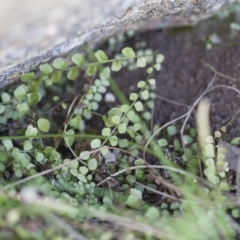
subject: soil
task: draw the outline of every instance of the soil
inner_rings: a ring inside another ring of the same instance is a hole
[[[224,84],[235,87],[239,90],[240,84],[240,80],[239,75],[240,71],[240,60],[239,56],[240,50],[240,36],[239,32],[235,32],[237,36],[231,36],[233,33],[230,28],[230,23],[238,21],[237,16],[234,14],[224,19],[220,19],[216,17],[203,22],[193,28],[188,27],[179,29],[153,31],[136,34],[131,41],[126,44],[134,46],[137,41],[145,41],[149,47],[165,56],[161,71],[156,73],[154,76],[157,82],[157,94],[163,97],[188,105],[192,105],[197,98],[201,95],[214,76],[214,72],[207,67],[203,65],[201,61],[206,62],[214,67],[218,71],[226,75],[239,79],[235,81],[231,80],[227,80],[217,75],[214,82],[214,85]],[[211,101],[211,125],[213,131],[218,130],[230,121],[240,108],[240,99],[238,94],[232,90],[222,88],[218,88],[207,95]],[[157,99],[155,110],[155,123],[163,124],[185,113],[188,108]],[[121,87],[125,92],[129,92],[129,84],[135,86],[137,81],[147,78],[145,70],[137,70],[132,72],[124,71],[119,75],[116,74],[115,78]],[[240,135],[240,115],[238,115],[227,129],[227,134],[225,139]],[[206,41],[212,33],[216,33],[220,40],[220,44],[214,44],[210,50],[206,49]],[[192,126],[195,121],[193,115],[189,122]]]

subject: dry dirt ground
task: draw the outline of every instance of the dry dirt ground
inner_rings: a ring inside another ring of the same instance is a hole
[[[148,46],[154,50],[161,53],[165,56],[161,71],[155,75],[158,87],[156,92],[161,96],[188,105],[192,105],[197,98],[201,95],[214,76],[214,72],[201,63],[202,60],[208,63],[222,73],[238,79],[237,81],[229,80],[216,76],[214,85],[218,85],[225,84],[239,89],[240,85],[240,60],[239,56],[240,48],[240,35],[238,32],[234,38],[233,33],[230,29],[230,23],[239,21],[237,17],[233,14],[226,19],[213,19],[203,22],[192,28],[175,29],[166,31],[154,31],[137,34],[130,43],[133,47],[135,42],[140,41],[146,41]],[[229,122],[232,118],[240,109],[240,95],[233,90],[219,87],[206,95],[211,99],[211,122],[213,131],[218,130]],[[186,112],[188,108],[160,100],[156,100],[155,123],[163,124],[180,116]],[[129,81],[134,85],[137,80],[146,79],[146,75],[145,71],[134,71],[130,75],[116,76],[123,89],[127,92],[129,88]],[[229,140],[232,136],[240,136],[240,115],[239,113],[227,129],[225,140]],[[213,46],[211,50],[206,50],[206,40],[214,33],[218,35],[220,42]],[[194,115],[189,123],[195,124]],[[126,82],[121,79],[128,79]]]

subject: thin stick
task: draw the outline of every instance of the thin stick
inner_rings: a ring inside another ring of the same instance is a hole
[[[238,81],[238,79],[233,77],[231,77],[222,73],[221,73],[218,71],[211,65],[207,63],[202,60],[201,63],[205,66],[207,67],[215,73],[215,75],[217,75],[223,78],[234,81]]]
[[[163,101],[173,104],[178,105],[183,107],[187,107],[187,108],[191,106],[183,103],[182,103],[169,99],[166,98],[159,95],[155,95],[155,97]]]
[[[240,108],[234,115],[231,119],[226,125],[226,127],[232,124],[233,121],[237,116],[240,112]]]

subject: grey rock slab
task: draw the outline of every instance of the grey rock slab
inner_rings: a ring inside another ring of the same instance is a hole
[[[7,65],[20,63],[34,57],[43,55],[58,45],[61,44],[82,33],[90,30],[95,26],[103,23],[123,10],[132,6],[132,5],[144,1],[134,0],[127,1],[115,0],[106,0],[102,1],[96,0],[90,0],[86,1],[82,0],[56,0],[46,1],[32,0],[14,1],[14,8],[21,9],[13,15],[15,18],[15,24],[8,19],[7,20],[5,15],[2,16],[4,7],[0,9],[0,15],[6,21],[0,21],[1,32],[0,49],[1,54],[0,59],[0,69],[4,69]],[[6,24],[5,29],[3,23],[7,21],[11,23]],[[22,1],[25,7],[21,10]],[[118,6],[118,8],[113,8],[113,6]]]
[[[207,18],[220,9],[230,3],[234,2],[234,0],[145,0],[94,0],[82,1],[72,0],[67,3],[61,0],[51,12],[46,6],[46,14],[40,15],[35,21],[31,21],[22,25],[24,26],[1,38],[0,43],[0,89],[19,79],[20,76],[30,71],[37,71],[37,67],[44,62],[48,62],[57,57],[64,57],[68,58],[70,54],[78,50],[81,45],[87,43],[91,46],[98,44],[115,34],[120,32],[124,32],[131,29],[141,31],[159,28],[170,28],[185,25],[193,25],[203,19]]]

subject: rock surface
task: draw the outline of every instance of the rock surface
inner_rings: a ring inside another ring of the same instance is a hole
[[[57,8],[49,12],[47,5],[45,15],[40,14],[37,20],[26,23],[20,28],[7,36],[3,36],[0,42],[0,50],[1,54],[0,61],[0,89],[17,80],[24,73],[35,70],[40,63],[49,61],[57,57],[68,57],[68,54],[78,49],[83,43],[87,43],[92,46],[105,40],[110,36],[118,32],[123,32],[132,29],[143,31],[148,29],[161,28],[168,28],[185,25],[192,25],[203,19],[207,18],[222,7],[234,1],[235,0],[176,0],[178,1],[170,0],[144,0],[109,0],[101,1],[100,5],[98,0],[79,1],[75,0],[67,1],[70,3],[63,5],[67,2],[63,0],[55,1]],[[52,8],[55,6],[51,3]]]

